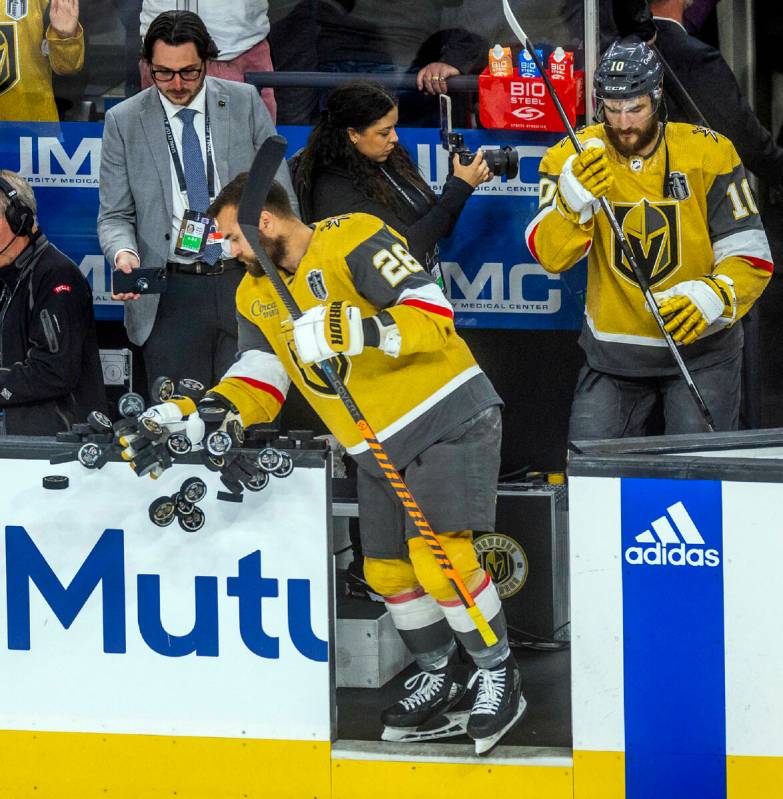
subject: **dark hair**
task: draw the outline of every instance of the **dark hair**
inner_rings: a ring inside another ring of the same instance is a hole
[[[163,41],[166,45],[175,46],[190,43],[194,44],[200,59],[204,61],[216,59],[219,52],[204,23],[198,15],[190,11],[180,10],[164,11],[152,20],[143,41],[141,55],[146,62],[151,63],[154,45],[158,41]]]
[[[396,100],[378,84],[364,81],[352,81],[335,89],[328,95],[326,111],[311,133],[297,163],[297,181],[306,193],[310,192],[319,171],[335,166],[350,175],[354,186],[369,199],[387,206],[399,214],[407,214],[409,206],[383,175],[377,164],[361,154],[349,138],[347,129],[352,128],[361,133],[391,111],[397,104]],[[435,195],[422,177],[404,146],[397,144],[386,162],[406,183],[413,184],[434,203]]]
[[[238,207],[248,179],[248,172],[241,172],[223,187],[208,209],[207,214],[214,218],[224,209],[228,207]],[[277,181],[273,181],[269,189],[263,208],[280,217],[296,217],[292,207],[290,199],[286,191]]]

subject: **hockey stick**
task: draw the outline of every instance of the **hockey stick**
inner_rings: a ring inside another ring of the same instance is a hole
[[[648,281],[639,266],[606,197],[602,196],[599,200],[600,207],[604,212],[625,257],[631,268],[664,340],[670,351],[709,432],[715,432],[716,428],[711,414],[671,336],[665,329],[665,323],[651,292]],[[507,0],[502,0],[505,17],[513,32],[531,56],[544,81],[551,98],[566,129],[567,134],[577,153],[583,153],[583,148],[563,107],[553,84],[535,48],[513,13]]]
[[[436,535],[398,471],[394,466],[339,375],[333,361],[329,359],[318,363],[328,382],[344,405],[397,496],[457,594],[488,647],[498,642],[498,638],[481,612],[459,574],[454,567]],[[293,320],[298,319],[302,314],[292,295],[258,239],[258,222],[270,185],[285,153],[287,142],[283,137],[277,135],[268,138],[262,145],[254,159],[238,209],[238,220],[240,228]]]

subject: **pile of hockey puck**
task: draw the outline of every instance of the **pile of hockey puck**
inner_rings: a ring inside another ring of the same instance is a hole
[[[198,477],[190,477],[183,482],[178,492],[171,496],[162,496],[153,501],[149,507],[149,519],[158,527],[168,527],[176,518],[181,528],[187,532],[196,532],[204,526],[206,519],[204,511],[196,505],[206,497],[207,487],[204,481]]]
[[[112,421],[101,411],[93,411],[88,415],[86,423],[73,424],[70,431],[58,433],[56,437],[58,442],[80,444],[75,448],[50,457],[50,463],[54,465],[76,460],[84,467],[90,469],[98,469],[104,467],[112,452],[114,437]]]
[[[223,501],[234,502],[242,502],[244,489],[254,492],[262,491],[268,484],[270,475],[280,478],[288,477],[293,471],[294,463],[290,454],[270,446],[262,449],[254,459],[244,452],[231,452],[218,458],[212,457],[213,463],[219,463],[220,479],[227,490],[218,492],[217,498]]]

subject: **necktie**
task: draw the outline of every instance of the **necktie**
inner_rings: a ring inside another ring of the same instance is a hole
[[[194,118],[197,112],[189,108],[184,108],[177,113],[183,124],[182,137],[182,148],[183,168],[190,210],[205,212],[209,205],[209,192],[204,162],[202,156],[200,143],[194,125]],[[203,254],[203,259],[212,266],[220,257],[222,248],[218,243],[206,247]]]

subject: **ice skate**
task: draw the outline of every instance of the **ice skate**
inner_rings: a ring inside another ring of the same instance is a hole
[[[464,734],[467,727],[467,712],[448,713],[464,695],[467,689],[466,673],[464,667],[450,664],[443,669],[420,672],[407,680],[403,685],[410,693],[383,711],[381,718],[384,724],[382,740],[393,741],[406,741],[427,740]]]
[[[525,711],[527,704],[521,690],[521,675],[515,660],[510,656],[501,665],[493,669],[478,669],[470,679],[469,688],[478,683],[476,698],[473,705],[467,729],[468,735],[475,740],[475,754],[480,755],[488,753],[514,725],[518,723]]]

